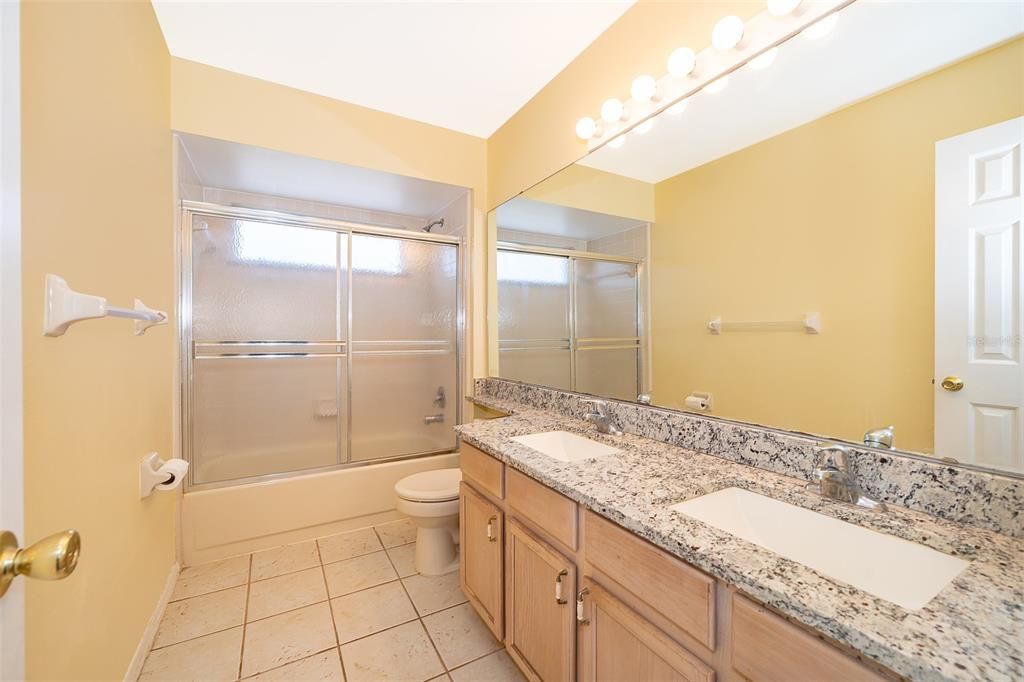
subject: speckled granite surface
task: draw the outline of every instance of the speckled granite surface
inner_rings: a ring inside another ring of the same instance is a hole
[[[853,468],[863,489],[872,497],[959,523],[1024,538],[1024,480],[951,466],[938,460],[897,456],[880,450],[853,448]],[[811,471],[818,439],[754,426],[712,419],[699,415],[624,402],[608,400],[609,410],[626,432],[785,475],[806,479]],[[522,383],[492,378],[476,380],[476,396],[489,396],[556,412],[569,417],[580,418],[591,409],[582,401],[590,396]]]
[[[512,466],[781,612],[848,645],[899,674],[915,680],[968,680],[1007,681],[1024,679],[1024,540],[957,524],[916,511],[892,507],[884,514],[824,499],[804,489],[804,481],[631,434],[618,437],[599,435],[589,423],[557,413],[490,396],[477,396],[476,402],[510,414],[505,418],[473,422],[456,427],[464,440]],[[971,561],[970,567],[921,610],[908,611],[667,508],[672,504],[730,486],[736,486],[916,542]],[[620,448],[623,453],[578,463],[562,463],[508,439],[514,436],[554,430],[567,430]]]

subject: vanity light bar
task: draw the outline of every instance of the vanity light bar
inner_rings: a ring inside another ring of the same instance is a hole
[[[677,105],[676,112],[681,111],[686,98],[704,89],[713,92],[722,90],[729,74],[749,63],[754,68],[761,69],[771,64],[781,43],[810,28],[809,37],[825,33],[833,27],[837,19],[835,13],[856,0],[767,0],[767,9],[745,23],[738,16],[728,15],[717,22],[712,33],[712,45],[698,53],[687,47],[681,47],[672,52],[667,61],[668,73],[659,79],[649,75],[640,75],[632,83],[631,98],[625,101],[610,97],[602,105],[599,119],[584,116],[576,124],[576,136],[588,142],[588,152],[608,144],[616,148],[622,144],[621,134],[643,124],[662,111]]]

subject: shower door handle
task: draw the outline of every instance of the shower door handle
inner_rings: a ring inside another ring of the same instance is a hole
[[[424,424],[435,424],[444,423],[445,419],[445,415],[442,413],[431,415],[424,415]]]

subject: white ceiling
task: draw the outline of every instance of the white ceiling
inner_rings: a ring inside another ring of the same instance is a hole
[[[926,0],[922,2],[873,2],[859,0],[840,12],[838,24],[829,35],[814,42],[799,35],[781,46],[776,61],[762,72],[744,68],[731,75],[727,88],[716,95],[702,92],[692,96],[686,110],[675,116],[665,112],[653,120],[653,128],[644,134],[628,133],[621,148],[602,147],[580,161],[583,165],[653,183],[659,182],[791,129],[1020,35],[1024,30],[1024,3],[1015,1],[963,0]]]
[[[421,217],[434,216],[458,198],[466,195],[467,190],[455,186],[378,171],[190,134],[178,133],[203,187],[248,192]]]
[[[364,2],[338,1],[152,0],[171,55],[481,137],[488,137],[494,132],[635,2],[631,0],[558,0],[477,2],[388,1]]]
[[[554,235],[573,239],[594,240],[648,224],[641,221],[518,197],[502,204],[496,211],[496,228]]]

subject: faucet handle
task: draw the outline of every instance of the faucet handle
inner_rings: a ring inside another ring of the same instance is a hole
[[[830,458],[834,458],[833,468],[841,470],[846,470],[851,456],[851,451],[847,446],[835,443],[822,442],[818,444],[814,468],[818,470],[822,468]]]
[[[608,403],[606,401],[598,399],[583,399],[581,402],[593,404],[594,406],[595,413],[601,416],[605,417],[609,416],[607,411],[608,407]]]

